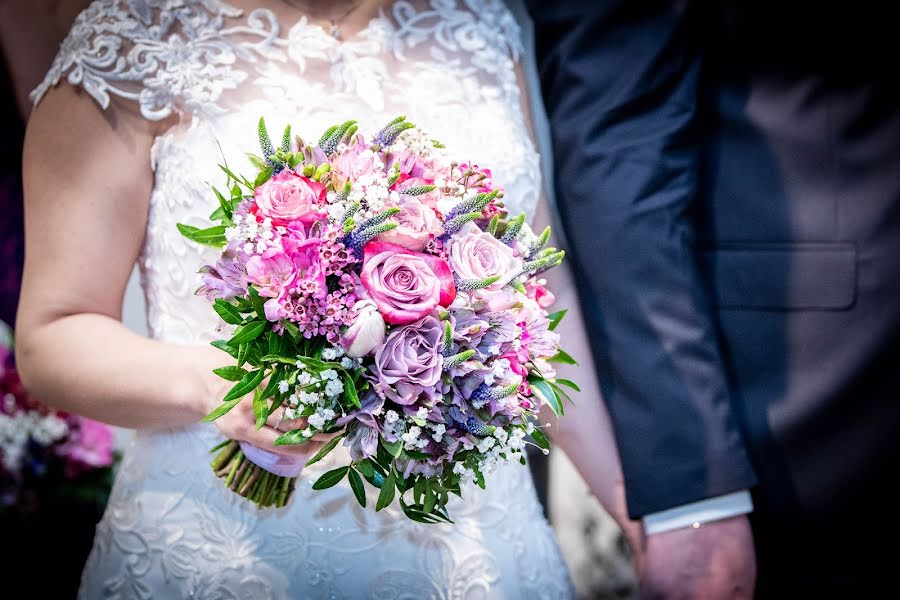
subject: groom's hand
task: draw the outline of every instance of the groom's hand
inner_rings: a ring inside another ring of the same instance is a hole
[[[705,524],[695,528],[684,528],[650,535],[645,538],[639,597],[643,600],[692,600],[749,599],[753,597],[756,574],[756,566],[753,540],[748,517],[741,516]]]

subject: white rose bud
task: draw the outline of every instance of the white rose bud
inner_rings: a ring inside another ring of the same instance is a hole
[[[354,306],[357,316],[353,324],[346,328],[341,339],[341,343],[348,357],[359,358],[367,355],[385,342],[385,322],[375,304],[370,300],[360,300]]]

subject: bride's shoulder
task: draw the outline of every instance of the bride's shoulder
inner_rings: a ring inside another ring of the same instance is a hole
[[[35,106],[48,90],[62,81],[81,88],[105,109],[109,107],[112,98],[138,102],[143,117],[152,120],[164,120],[178,110],[177,73],[171,72],[172,60],[186,46],[185,41],[196,39],[201,32],[211,41],[217,28],[221,29],[226,19],[240,16],[242,12],[218,0],[95,0],[76,17],[42,83],[30,95]]]

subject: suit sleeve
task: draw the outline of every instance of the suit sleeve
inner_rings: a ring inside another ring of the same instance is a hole
[[[629,514],[633,518],[750,487],[756,483],[731,402],[711,309],[696,263],[691,208],[697,194],[698,152],[695,124],[700,63],[699,44],[686,3],[616,0],[590,3],[574,0],[534,3],[532,10],[542,89],[551,126],[555,163],[554,178],[559,215],[572,258],[601,387],[612,418],[624,472]]]

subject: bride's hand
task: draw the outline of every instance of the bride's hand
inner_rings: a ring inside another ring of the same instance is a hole
[[[256,419],[252,408],[252,392],[227,413],[214,421],[218,429],[226,438],[249,443],[257,447],[278,454],[294,457],[311,457],[335,434],[317,434],[309,441],[300,445],[289,445],[275,446],[275,440],[286,432],[298,429],[305,429],[308,425],[305,418],[290,420],[280,420],[280,411],[276,411],[260,429],[256,429]],[[226,385],[223,389],[209,404],[208,413],[221,404],[221,399],[227,392],[227,387],[234,384],[225,381]]]

